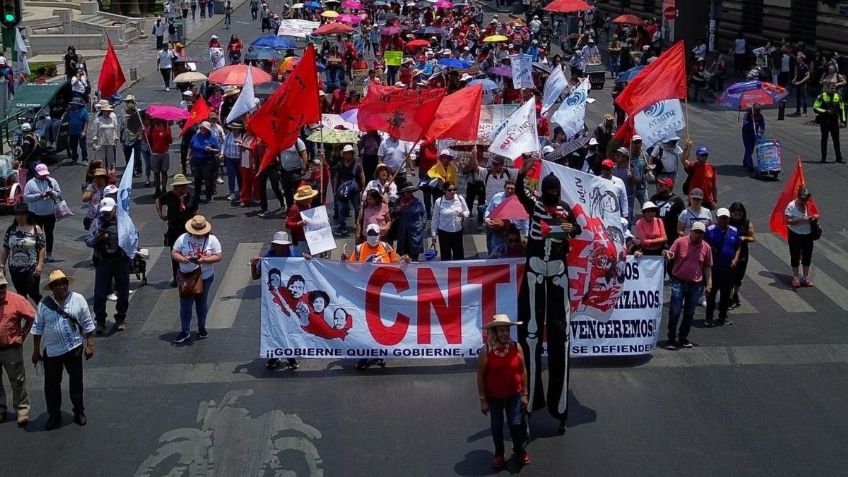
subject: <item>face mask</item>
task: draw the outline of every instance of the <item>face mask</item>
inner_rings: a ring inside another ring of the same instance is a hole
[[[367,235],[367,241],[370,246],[375,246],[377,245],[379,241],[379,237],[377,236],[373,236],[369,235],[368,237]]]

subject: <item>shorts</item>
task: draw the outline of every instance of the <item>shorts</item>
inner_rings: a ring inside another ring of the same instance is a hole
[[[161,154],[151,154],[150,165],[151,171],[156,172],[160,172],[167,173],[169,166],[169,153],[165,152],[167,153]]]

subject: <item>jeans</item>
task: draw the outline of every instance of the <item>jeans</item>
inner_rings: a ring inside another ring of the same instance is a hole
[[[68,374],[69,380],[69,393],[74,413],[84,412],[83,397],[83,354],[82,345],[60,356],[51,357],[47,355],[46,348],[43,352],[44,388],[46,406],[49,414],[58,416],[61,410],[62,394],[61,385],[63,368]]]
[[[194,306],[197,317],[198,330],[206,328],[206,322],[208,311],[208,303],[207,303],[209,292],[215,275],[203,280],[203,294],[186,298],[180,298],[180,312],[181,331],[185,333],[190,332],[191,326],[192,310],[192,306]]]
[[[128,258],[123,257],[118,259],[97,259],[95,267],[95,280],[93,306],[96,324],[105,325],[107,315],[106,306],[107,296],[111,293],[113,284],[117,298],[115,320],[119,324],[125,321],[128,308],[130,262]]]
[[[361,204],[358,197],[352,200],[345,199],[337,196],[335,198],[335,218],[339,226],[339,232],[343,234],[347,232],[347,222],[346,218],[351,206],[353,207],[355,220],[358,220]]]
[[[68,138],[69,145],[68,146],[72,162],[77,162],[80,158],[86,163],[88,159],[88,153],[86,145],[86,138],[80,135],[69,135]]]
[[[9,347],[0,349],[0,417],[5,413],[7,404],[4,388],[2,381],[2,371],[5,370],[12,392],[13,400],[12,404],[17,411],[19,415],[28,415],[30,407],[30,403],[26,383],[26,376],[23,358],[23,346],[11,346]]]
[[[216,166],[212,161],[205,163],[200,163],[192,162],[191,168],[194,179],[195,201],[199,201],[201,188],[205,182],[205,197],[207,202],[212,200],[214,185],[213,173]]]
[[[699,299],[704,294],[704,284],[701,282],[688,282],[672,277],[671,282],[672,292],[669,305],[668,338],[669,341],[683,340],[687,339],[691,326],[694,315],[695,308]],[[678,321],[679,323],[682,310],[683,318],[678,331]]]
[[[718,267],[714,264],[712,271],[712,280],[713,286],[710,292],[706,296],[706,310],[705,317],[708,322],[712,321],[715,308],[716,297],[720,292],[718,311],[718,319],[723,320],[727,318],[730,301],[730,297],[733,289],[734,281],[733,269],[728,266],[724,267]]]
[[[12,283],[17,293],[25,298],[29,297],[35,304],[39,303],[42,297],[39,285],[40,277],[34,276],[34,269],[20,271],[10,268],[9,273]]]
[[[806,84],[802,84],[800,85],[795,85],[794,87],[796,99],[796,114],[801,113],[803,105],[803,113],[807,115],[808,102],[807,95],[807,91]]]
[[[240,158],[236,158],[224,157],[224,164],[226,169],[228,190],[228,194],[234,194],[241,188],[242,180],[239,169],[240,167]]]
[[[503,427],[505,413],[512,438],[514,453],[519,454],[524,453],[526,444],[528,438],[524,420],[524,413],[521,402],[521,395],[517,394],[507,399],[487,398],[491,423],[491,431],[495,449],[495,454],[499,456],[503,456],[505,451]]]

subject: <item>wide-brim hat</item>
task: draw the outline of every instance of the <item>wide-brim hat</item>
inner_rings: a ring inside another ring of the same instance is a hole
[[[192,183],[182,174],[175,174],[171,182],[171,186],[189,185]]]
[[[69,284],[73,283],[73,277],[68,276],[61,270],[55,270],[50,273],[47,281],[42,288],[45,290],[49,290],[52,284],[58,281],[63,280],[67,280]]]
[[[310,185],[304,185],[299,187],[294,195],[294,200],[297,201],[307,200],[312,198],[318,195],[318,191],[313,189]]]
[[[406,186],[400,190],[401,193],[410,192],[415,192],[420,189],[417,185],[411,184]]]
[[[83,106],[86,104],[85,103],[82,98],[78,97],[74,97],[70,102],[69,104],[74,105],[78,105]]]
[[[93,173],[93,177],[109,177],[110,175],[108,171],[104,168],[96,168]]]
[[[509,316],[505,314],[497,314],[493,316],[492,320],[483,327],[484,329],[488,330],[495,327],[504,326],[511,326],[520,325],[524,322],[516,321],[517,322],[510,321]]]
[[[390,175],[391,173],[391,169],[385,164],[381,163],[377,165],[375,169],[374,176],[377,177],[378,173],[382,170],[386,170]]]
[[[212,227],[205,217],[201,215],[195,215],[194,217],[186,222],[185,227],[186,231],[192,234],[197,235],[203,235],[207,234],[211,231]]]

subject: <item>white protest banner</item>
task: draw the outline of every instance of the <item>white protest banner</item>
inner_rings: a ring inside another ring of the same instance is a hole
[[[277,34],[279,36],[288,36],[300,38],[305,38],[311,34],[313,30],[321,26],[319,22],[297,19],[285,19],[280,21],[280,25]]]
[[[488,151],[509,158],[516,158],[523,153],[534,152],[539,152],[540,148],[537,131],[537,122],[535,106],[535,98],[531,98],[519,108],[503,123],[495,130]]]
[[[662,332],[660,326],[662,317],[663,283],[665,269],[662,257],[645,256],[638,258],[628,256],[624,269],[624,286],[608,321],[603,322],[584,316],[572,317],[570,324],[570,345],[572,357],[635,355],[648,354],[652,352]]]
[[[136,253],[139,241],[137,229],[129,214],[129,209],[131,204],[132,182],[135,159],[133,151],[124,171],[118,188],[117,213],[118,244],[124,251],[129,258],[133,258]]]
[[[485,144],[490,144],[493,134],[497,127],[504,123],[515,111],[520,106],[516,104],[489,104],[481,106],[480,118],[478,126],[478,143]]]
[[[589,84],[588,80],[583,80],[579,86],[563,101],[557,111],[551,117],[551,122],[559,125],[565,132],[567,137],[572,138],[582,131],[584,124],[589,88]]]
[[[227,116],[225,121],[228,123],[248,113],[255,111],[258,102],[254,94],[254,87],[252,75],[252,68],[248,68],[244,84],[240,93]]]
[[[300,212],[301,216],[306,222],[304,229],[305,238],[311,254],[316,255],[336,248],[336,244],[332,233],[332,229],[329,221],[326,206],[322,206],[317,207],[305,210]]]
[[[568,85],[568,83],[562,67],[557,66],[549,76],[544,86],[542,106],[540,113],[543,115],[554,105]]]
[[[322,114],[321,124],[326,130],[334,129],[338,126],[342,126],[346,129],[359,132],[358,126],[356,122],[356,116],[353,117],[353,123],[347,120],[339,114]]]
[[[474,357],[482,343],[482,324],[498,312],[514,318],[517,312],[517,295],[524,259],[482,260],[396,264],[353,263],[301,258],[264,258],[262,264],[260,357],[335,358],[451,358]]]
[[[561,181],[562,198],[571,208],[582,230],[581,234],[569,241],[570,248],[568,259],[569,291],[573,318],[584,316],[606,322],[620,296],[625,278],[625,239],[621,226],[621,216],[618,199],[611,181],[548,161],[542,161],[542,178],[552,173]]]
[[[634,120],[634,126],[636,133],[642,137],[643,143],[646,147],[656,144],[668,138],[677,136],[677,132],[685,128],[686,124],[680,100],[678,99],[670,99],[657,102],[635,115]]]
[[[512,69],[512,80],[514,88],[518,89],[525,88],[533,88],[535,87],[532,76],[532,55],[519,54],[517,55],[510,55],[510,62]]]

